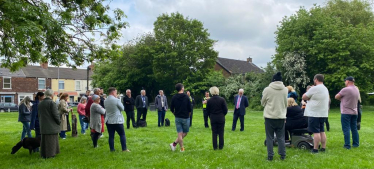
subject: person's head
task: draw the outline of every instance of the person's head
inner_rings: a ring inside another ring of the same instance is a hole
[[[60,97],[60,100],[64,100],[67,101],[69,95],[67,94],[69,93],[62,93]]]
[[[131,97],[131,90],[129,89],[126,90],[126,95],[129,97]]]
[[[94,90],[94,94],[99,95],[100,95],[100,90],[101,92],[100,88],[95,88]]]
[[[108,97],[106,96],[108,95],[104,94],[101,96],[105,99]]]
[[[89,90],[87,90],[86,93],[87,96],[89,96],[91,91]]]
[[[209,92],[207,90],[205,93],[205,97],[209,97]]]
[[[188,91],[185,93],[189,96],[191,96],[191,95],[190,91]]]
[[[244,89],[239,89],[238,94],[241,96],[243,96],[244,93]]]
[[[159,95],[163,96],[164,94],[163,90],[159,90]]]
[[[294,88],[291,86],[287,86],[288,92],[290,93],[291,92],[295,92]]]
[[[115,97],[117,97],[117,89],[113,87],[110,87],[108,90],[109,95],[111,95]]]
[[[181,83],[179,83],[175,85],[175,89],[176,89],[178,93],[183,93],[184,91],[184,85]]]
[[[21,100],[20,105],[22,104],[26,104],[24,105],[29,106],[31,101],[30,97],[26,96],[27,97],[24,97],[22,101]]]
[[[314,80],[314,85],[323,84],[324,80],[324,75],[322,74],[316,74],[314,77],[313,82]]]
[[[44,99],[45,95],[43,92],[38,92],[35,97],[35,100],[39,100],[40,101]]]
[[[141,90],[141,92],[140,92],[142,96],[145,96],[146,95],[146,91],[145,90]]]
[[[101,95],[105,92],[103,92],[103,88],[100,88],[100,93]]]
[[[273,77],[272,82],[281,81],[282,81],[282,77],[281,72],[277,72]]]
[[[80,101],[80,103],[85,104],[87,101],[87,97],[83,96]]]
[[[354,85],[355,81],[355,79],[351,76],[350,76],[346,78],[345,81],[345,86],[347,86]]]
[[[290,107],[297,106],[297,103],[296,103],[294,98],[288,98],[287,101],[287,106]]]
[[[100,102],[100,96],[95,94],[95,95],[92,96],[92,98],[93,102],[99,104]]]
[[[44,94],[45,94],[45,97],[48,98],[53,99],[54,93],[55,92],[51,89],[47,89]]]
[[[315,85],[308,85],[306,89],[306,91],[307,91]]]
[[[215,86],[214,86],[209,89],[209,90],[211,94],[211,95],[216,96],[214,95],[219,95],[219,89]]]

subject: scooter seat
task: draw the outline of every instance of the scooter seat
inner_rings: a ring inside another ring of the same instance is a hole
[[[292,135],[298,135],[308,133],[310,135],[313,133],[311,132],[306,128],[302,128],[304,129],[294,129],[290,131]]]

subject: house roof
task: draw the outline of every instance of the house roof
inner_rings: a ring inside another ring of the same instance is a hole
[[[28,77],[47,78],[56,79],[60,78],[61,79],[67,79],[82,80],[86,80],[87,78],[87,70],[85,69],[77,69],[67,68],[49,67],[46,69],[41,68],[43,67],[37,66],[27,66],[21,69],[23,70],[23,71],[27,78]],[[90,72],[89,76],[93,75],[92,74],[92,72]]]
[[[264,72],[263,70],[251,62],[243,61],[244,60],[239,60],[224,58],[219,57],[216,62],[218,64],[228,71],[229,72],[233,74],[239,74],[251,72],[261,73]]]
[[[0,68],[0,78],[1,76],[10,77],[26,77],[26,76],[22,70],[19,70],[15,72],[11,72],[9,69],[5,68]]]

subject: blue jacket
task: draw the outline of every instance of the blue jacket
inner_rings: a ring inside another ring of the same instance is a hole
[[[234,114],[245,115],[246,113],[245,109],[249,106],[249,103],[247,97],[243,95],[240,102],[240,106],[238,110],[237,108],[236,110],[237,102],[239,95],[238,95],[234,97]]]
[[[21,104],[20,106],[19,104],[19,116],[18,121],[21,122],[30,122],[31,120],[31,113],[27,108],[25,104]]]
[[[32,107],[31,118],[30,129],[40,128],[39,127],[38,111],[39,100],[34,100],[36,101],[32,101],[33,106]]]

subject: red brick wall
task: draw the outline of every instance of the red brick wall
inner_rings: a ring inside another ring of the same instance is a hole
[[[214,70],[218,71],[222,71],[224,77],[227,78],[231,76],[231,74],[223,68],[223,67],[216,63],[214,69]]]

